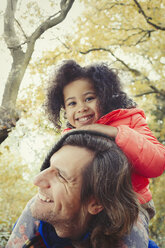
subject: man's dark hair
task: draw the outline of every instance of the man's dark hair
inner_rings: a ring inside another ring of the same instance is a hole
[[[49,118],[54,124],[58,129],[61,128],[60,116],[60,112],[62,108],[64,108],[63,90],[65,86],[74,81],[80,79],[87,79],[92,83],[98,97],[99,101],[100,112],[104,115],[114,110],[122,108],[132,108],[136,107],[136,103],[130,98],[127,95],[122,89],[122,86],[119,78],[116,72],[108,67],[105,63],[92,64],[88,66],[83,67],[73,60],[65,60],[61,66],[57,69],[53,78],[49,83],[49,88],[48,86],[46,105]]]
[[[87,247],[98,248],[102,247],[107,248],[111,247],[116,248],[124,235],[129,234],[130,231],[137,218],[139,210],[139,206],[137,198],[132,188],[130,170],[130,166],[126,157],[112,139],[105,135],[94,131],[78,130],[74,130],[64,135],[51,151],[43,164],[41,170],[48,168],[50,165],[49,163],[51,156],[63,146],[66,145],[84,147],[94,152],[94,159],[83,171],[83,177],[81,195],[81,200],[84,207],[92,195],[104,208],[99,214],[93,216],[92,222],[90,224],[90,238],[86,240],[83,246],[79,245],[74,247]]]

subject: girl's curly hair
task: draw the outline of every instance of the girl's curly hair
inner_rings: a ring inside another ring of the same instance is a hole
[[[108,67],[106,63],[93,64],[83,67],[73,60],[65,60],[61,66],[56,70],[54,78],[50,82],[47,93],[46,106],[49,118],[53,122],[55,126],[59,129],[61,128],[60,116],[60,112],[62,108],[64,108],[63,90],[66,85],[74,81],[82,78],[90,80],[93,85],[99,100],[99,105],[102,116],[114,110],[118,109],[123,108],[127,109],[136,107],[136,103],[130,98],[127,95],[122,89],[122,86],[119,78],[116,72]]]

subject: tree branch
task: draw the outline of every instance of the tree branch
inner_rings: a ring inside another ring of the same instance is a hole
[[[130,39],[134,36],[135,38],[136,39],[136,36],[140,36],[137,41],[135,40],[135,43],[128,46],[135,46],[139,44],[147,41],[147,38],[150,38],[152,32],[155,32],[155,30],[146,30],[140,29],[140,31],[132,34],[128,36],[119,43],[120,46],[124,45],[122,44],[124,43]],[[128,30],[126,31],[132,31],[130,30],[132,29]]]
[[[69,46],[65,45],[67,44],[62,41],[61,40],[58,36],[57,40],[67,49],[70,50],[72,50]]]
[[[145,95],[156,94],[156,92],[152,91],[146,91],[148,92],[144,92],[139,94],[134,95],[134,97],[140,97]]]
[[[148,82],[149,86],[152,90],[150,91],[145,92],[135,95],[135,97],[139,97],[145,95],[154,94],[158,94],[164,97],[165,97],[165,91],[163,90],[159,90],[154,86],[150,84],[150,82],[149,78],[143,75],[142,74],[141,72],[128,66],[124,61],[119,58],[113,53],[111,49],[103,48],[92,48],[86,51],[78,51],[82,54],[87,54],[94,51],[105,51],[110,53],[116,60],[117,61],[118,61],[132,73],[136,76],[143,76],[143,80],[146,80]]]
[[[163,96],[165,96],[165,90],[161,89],[163,90],[160,90],[156,87],[152,85],[150,85],[150,87],[154,92],[159,94]]]
[[[137,0],[134,0],[135,3],[139,10],[139,14],[140,12],[144,17],[147,23],[154,27],[155,28],[159,30],[160,30],[164,31],[165,29],[165,27],[160,26],[156,24],[151,21],[152,19],[152,18],[146,15],[146,14]]]
[[[61,5],[61,10],[57,13],[51,16],[51,19],[50,17],[39,26],[29,38],[28,40],[31,41],[35,42],[45,31],[55,26],[64,20],[66,16],[73,4],[75,0],[61,0],[60,7]]]
[[[7,3],[7,5],[4,17],[4,35],[5,41],[7,45],[10,50],[12,57],[14,57],[14,54],[15,50],[13,49],[16,45],[17,47],[17,54],[19,51],[20,55],[22,55],[24,54],[22,50],[20,45],[19,38],[17,36],[14,26],[14,17],[16,9],[17,3],[18,0],[8,0]]]
[[[26,40],[27,38],[27,37],[22,27],[16,18],[15,19],[15,20],[17,24],[21,30],[23,34],[23,35],[25,38]]]
[[[113,3],[107,1],[107,5],[106,3],[105,7],[97,7],[95,5],[95,8],[98,10],[96,11],[101,11],[110,10],[117,6],[121,7],[122,5],[125,9],[125,7],[132,6],[132,4],[122,3],[115,2]],[[91,5],[93,8],[94,6],[92,6],[92,3]]]
[[[8,6],[6,10],[7,15],[10,13],[11,14],[11,18],[9,18],[6,15],[5,28],[5,35],[6,39],[5,40],[8,45],[9,50],[10,49],[14,49],[19,47],[19,45],[21,49],[21,45],[26,43],[27,42],[30,48],[34,47],[35,42],[45,31],[54,26],[55,26],[64,20],[72,6],[75,0],[61,0],[60,7],[61,5],[61,10],[51,16],[48,17],[47,20],[42,23],[38,27],[33,33],[31,36],[27,37],[18,21],[14,18],[16,6],[18,0],[9,0],[8,2]],[[21,29],[24,35],[25,38],[26,36],[26,42],[22,43],[19,43],[19,39],[17,38],[16,33],[14,27],[14,21],[15,19],[17,23]],[[14,8],[11,6],[14,2]],[[12,40],[10,39],[15,40],[15,42],[9,41]],[[12,7],[14,9],[14,11],[12,10],[11,12]],[[11,29],[12,26],[12,31]],[[9,31],[10,29],[10,33]],[[17,43],[16,41],[17,39]]]
[[[163,90],[158,90],[158,88],[154,87],[156,86],[150,85],[148,86],[153,90],[145,92],[139,94],[133,95],[136,97],[140,97],[145,95],[156,94],[163,96],[165,99],[165,91]]]
[[[82,54],[87,54],[94,51],[102,51],[109,52],[116,60],[117,61],[118,61],[122,64],[131,72],[137,76],[141,75],[141,73],[137,70],[129,67],[124,61],[119,58],[113,53],[111,49],[103,48],[99,47],[101,48],[92,48],[86,51],[79,51],[81,55]]]

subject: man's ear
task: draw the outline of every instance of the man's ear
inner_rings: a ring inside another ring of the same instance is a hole
[[[91,198],[88,204],[88,212],[93,215],[95,215],[102,211],[104,208],[99,202],[98,204],[98,202],[95,198]]]

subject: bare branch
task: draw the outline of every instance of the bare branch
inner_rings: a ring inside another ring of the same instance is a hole
[[[137,0],[134,0],[135,3],[139,10],[139,11],[144,17],[147,23],[156,28],[157,29],[164,31],[165,29],[165,27],[160,26],[156,24],[151,21],[152,19],[152,18],[146,15],[146,14]]]
[[[119,58],[113,53],[111,49],[103,48],[92,48],[86,51],[78,51],[82,54],[87,54],[91,52],[98,51],[105,51],[110,53],[116,60],[117,61],[121,63],[125,68],[136,76],[142,76],[143,78],[143,80],[147,81],[148,85],[152,90],[150,91],[145,92],[135,95],[135,97],[140,97],[144,95],[155,94],[161,95],[161,96],[165,97],[165,91],[163,90],[158,90],[158,88],[157,88],[151,84],[149,78],[141,73],[141,72],[128,66],[124,61]]]
[[[60,14],[60,11],[58,11],[58,12],[52,15],[48,18],[50,20],[59,14]]]
[[[121,7],[122,6],[126,7],[127,6],[131,6],[131,4],[119,3],[115,3],[111,4],[110,2],[110,6],[106,7],[108,6],[102,7],[94,7],[99,11],[101,11],[110,10],[117,6]]]
[[[58,24],[63,21],[71,8],[75,0],[61,0],[61,5],[60,3],[61,9],[61,10],[57,13],[50,17],[39,26],[29,38],[30,41],[31,39],[31,42],[36,40],[47,30]],[[52,18],[53,17],[55,18]]]
[[[106,32],[108,32],[112,30],[117,32],[118,33],[119,31],[123,31],[127,32],[126,38],[124,39],[120,38],[119,40],[118,38],[118,34],[116,37],[116,43],[121,46],[125,46],[126,44],[124,43],[129,42],[130,39],[134,38],[135,42],[133,44],[129,44],[129,47],[138,45],[138,44],[146,42],[151,36],[152,33],[156,31],[155,29],[146,29],[146,30],[142,28],[138,27],[126,28],[121,27],[119,28],[115,27],[107,26],[103,24],[100,26],[104,26],[104,30],[105,28]],[[93,20],[93,19],[89,17],[90,18],[88,18],[93,25],[98,25],[98,23]],[[111,43],[111,46],[116,45]],[[131,33],[130,35],[128,34]]]
[[[158,88],[154,87],[156,86],[150,85],[148,86],[153,90],[145,92],[138,94],[135,95],[135,97],[140,97],[145,95],[156,94],[157,94],[164,97],[165,99],[165,91],[163,90],[158,90]]]
[[[150,38],[152,32],[155,32],[155,30],[147,30],[139,29],[139,32],[136,32],[132,34],[127,36],[126,38],[119,42],[119,45],[122,46],[123,44],[124,43],[130,39],[134,36],[134,37],[139,36],[140,36],[138,40],[133,44],[130,44],[129,47],[131,46],[135,46],[141,43],[146,42],[148,38]],[[132,29],[128,30],[126,31],[129,31],[134,30]]]
[[[61,40],[58,36],[57,40],[67,49],[70,50],[72,50],[67,44],[62,41]]]
[[[152,91],[146,91],[148,92],[144,92],[139,94],[134,95],[134,97],[141,97],[145,95],[156,94],[156,92]]]
[[[150,85],[150,87],[154,92],[159,94],[163,96],[165,96],[165,90],[161,89],[163,90],[160,90],[156,87],[152,85]]]
[[[12,56],[14,51],[12,48],[14,48],[16,45],[19,52],[23,54],[23,52],[20,46],[19,42],[19,38],[17,36],[14,26],[14,17],[16,9],[17,3],[18,0],[12,0],[14,1],[9,0],[11,1],[7,1],[7,5],[4,17],[4,35],[5,41],[7,45],[11,52]]]
[[[82,54],[87,54],[94,51],[102,51],[109,52],[116,60],[117,61],[118,61],[122,64],[131,72],[137,76],[141,75],[141,73],[139,71],[129,67],[124,61],[119,58],[113,53],[111,49],[103,48],[99,47],[101,48],[92,48],[86,51],[79,51],[81,55]]]
[[[64,20],[72,6],[75,0],[61,0],[61,5],[60,3],[61,9],[61,10],[51,16],[48,17],[47,20],[42,23],[41,24],[33,33],[30,37],[27,37],[21,26],[17,20],[14,17],[15,12],[13,12],[10,10],[14,7],[11,8],[10,4],[9,4],[9,8],[12,15],[12,25],[10,21],[10,27],[12,26],[14,22],[14,20],[16,20],[24,35],[25,38],[26,36],[26,42],[22,43],[19,43],[18,39],[16,40],[18,41],[13,43],[13,42],[9,44],[9,37],[15,37],[15,39],[17,38],[15,30],[13,25],[12,32],[12,35],[7,35],[8,37],[6,40],[6,44],[8,41],[8,47],[9,49],[13,49],[17,48],[23,44],[28,43],[30,47],[33,46],[34,46],[35,41],[47,30],[52,27],[55,26]],[[5,36],[10,32],[8,32],[9,28],[8,27],[9,25],[6,25]],[[13,0],[16,6],[18,0]],[[8,3],[13,3],[12,2],[12,1],[8,1]],[[6,10],[6,14],[10,12]],[[6,18],[7,22],[9,18]]]
[[[21,25],[15,17],[15,20],[17,24],[22,32],[25,38],[26,40],[27,38],[27,37]]]

